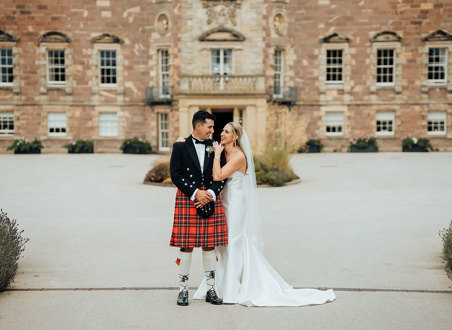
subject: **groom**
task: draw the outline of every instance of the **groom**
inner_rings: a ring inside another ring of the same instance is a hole
[[[179,256],[176,262],[179,266],[179,282],[180,288],[176,304],[183,306],[188,306],[188,284],[193,248],[202,246],[203,254],[203,264],[208,290],[206,294],[206,301],[215,304],[222,304],[222,300],[217,295],[215,288],[215,277],[216,261],[215,246],[224,246],[228,245],[227,227],[222,203],[219,196],[224,186],[224,181],[214,182],[212,173],[213,161],[215,155],[210,137],[213,132],[215,116],[206,111],[201,110],[195,113],[192,120],[193,132],[183,143],[174,143],[170,163],[170,170],[171,180],[178,188],[176,197],[174,213],[174,220],[170,246],[180,247]],[[214,214],[207,218],[202,217],[197,214],[197,207],[202,207],[211,201],[215,201]],[[227,162],[223,154],[221,161],[222,166]]]

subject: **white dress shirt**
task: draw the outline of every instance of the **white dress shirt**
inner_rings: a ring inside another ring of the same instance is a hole
[[[192,141],[194,145],[198,158],[202,174],[204,169],[203,170],[205,156],[205,152],[206,144],[196,143],[194,138],[192,134]],[[208,189],[207,191],[212,195],[212,199],[215,201],[216,199],[216,195],[212,189]],[[200,189],[196,189],[192,196],[191,195],[191,200],[195,200],[196,193]]]

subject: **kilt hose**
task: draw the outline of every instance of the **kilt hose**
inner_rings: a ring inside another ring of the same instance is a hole
[[[172,234],[170,242],[170,246],[179,247],[205,247],[224,246],[228,245],[228,238],[227,225],[223,206],[221,202],[220,196],[217,196],[215,203],[215,212],[210,218],[204,218],[197,215],[197,210],[193,202],[183,193],[178,188],[176,196]],[[202,186],[201,190],[206,190]]]

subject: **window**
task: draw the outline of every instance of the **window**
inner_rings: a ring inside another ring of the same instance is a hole
[[[117,69],[116,50],[100,50],[99,54],[100,58],[100,86],[115,86],[117,83]]]
[[[273,76],[274,82],[274,92],[273,90],[274,95],[281,95],[282,93],[283,79],[283,54],[282,50],[276,50],[274,54],[274,78]]]
[[[215,75],[225,76],[231,74],[232,74],[232,50],[221,49],[211,50],[211,73]],[[220,89],[224,89],[225,85],[229,80],[229,78],[225,78],[221,77],[222,78],[216,78],[215,83],[216,81],[216,87]]]
[[[0,113],[0,135],[13,135],[14,133],[14,114],[11,112],[2,112],[4,113]]]
[[[343,50],[339,49],[331,49],[326,51],[326,83],[343,83]]]
[[[169,54],[168,50],[160,50],[159,53],[159,70],[160,78],[159,76],[160,82],[160,92],[161,96],[166,96],[170,95],[170,85],[169,58]]]
[[[232,72],[232,50],[222,49],[215,49],[217,50],[212,50],[211,55],[211,73],[213,74],[224,75],[231,74]]]
[[[49,84],[65,84],[66,80],[65,54],[65,50],[47,50],[47,80]]]
[[[66,135],[67,130],[67,126],[66,113],[48,113],[48,134],[56,136],[60,135]]]
[[[377,49],[377,72],[376,76],[377,80],[377,85],[393,85],[394,83],[395,62],[394,59],[394,49]]]
[[[447,48],[429,48],[428,63],[428,78],[429,82],[434,83],[441,83],[446,82],[447,78],[446,74],[447,70]]]
[[[342,135],[343,133],[344,121],[344,114],[339,112],[330,112],[326,113],[326,135]]]
[[[118,134],[118,129],[117,114],[115,113],[101,113],[99,117],[99,135],[102,136],[117,136]]]
[[[376,117],[376,133],[379,135],[393,135],[394,133],[394,112],[377,112]]]
[[[12,49],[0,49],[0,84],[3,85],[9,85],[13,83],[13,54]]]
[[[164,151],[170,150],[169,149],[169,128],[168,117],[168,113],[160,113],[159,116],[159,150]]]
[[[436,134],[441,135],[446,133],[446,112],[429,112],[427,116],[428,126],[428,134],[432,134],[432,135]]]

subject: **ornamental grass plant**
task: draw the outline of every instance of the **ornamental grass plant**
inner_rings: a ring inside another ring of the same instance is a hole
[[[144,181],[145,184],[147,182],[152,183],[166,183],[170,184],[171,182],[169,165],[169,161],[168,160],[164,161],[160,161],[155,163],[155,164],[151,169],[146,175]]]
[[[266,148],[262,154],[255,157],[254,158],[257,185],[267,184],[273,186],[280,186],[299,178],[294,172],[290,164],[290,155],[288,151],[282,148],[274,147],[271,146]]]
[[[0,210],[0,292],[5,290],[13,280],[17,270],[18,262],[25,248],[25,245],[30,239],[22,237],[23,230],[19,231],[16,220],[10,219],[6,213]]]
[[[450,271],[452,271],[452,221],[451,221],[448,228],[445,228],[439,231],[440,236],[443,241],[443,257],[446,262],[447,266]]]

